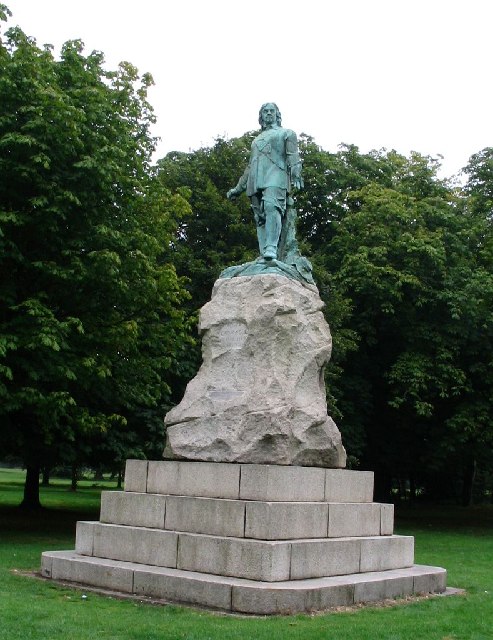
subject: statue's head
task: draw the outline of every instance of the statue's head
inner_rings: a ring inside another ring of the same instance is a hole
[[[275,110],[275,116],[277,125],[281,127],[281,114],[278,107],[275,103],[264,103],[261,107],[259,111],[259,123],[262,129],[266,128],[265,127],[264,118],[264,109],[267,107],[273,107]]]

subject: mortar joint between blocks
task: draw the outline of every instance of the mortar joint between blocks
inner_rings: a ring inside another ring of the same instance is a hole
[[[289,545],[289,580],[292,580],[292,554],[293,546],[291,542]]]
[[[355,604],[355,584],[352,584],[350,588],[350,602],[351,604]]]
[[[180,546],[180,541],[181,537],[180,533],[177,532],[176,537],[177,541],[176,542],[176,549],[175,564],[174,568],[178,569],[179,552]]]

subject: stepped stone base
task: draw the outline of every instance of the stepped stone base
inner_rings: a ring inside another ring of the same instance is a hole
[[[372,503],[373,473],[346,470],[265,465],[170,461],[161,462],[127,461],[125,492],[103,492],[100,522],[78,522],[75,551],[45,552],[42,557],[42,574],[52,579],[134,594],[237,612],[264,614],[304,612],[416,594],[444,592],[447,574],[442,568],[414,566],[414,538],[393,534],[393,505]]]
[[[445,592],[446,572],[443,568],[415,565],[405,569],[398,569],[379,572],[350,574],[343,576],[281,581],[275,583],[214,575],[205,573],[153,566],[142,564],[83,556],[72,551],[43,552],[42,559],[42,575],[59,581],[68,581],[83,585],[89,585],[121,592],[158,598],[173,602],[184,603],[239,613],[262,614],[282,614],[302,612],[321,611],[334,607],[408,596],[414,594]]]

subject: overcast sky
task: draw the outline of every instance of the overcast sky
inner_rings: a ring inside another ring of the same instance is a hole
[[[9,25],[18,25],[41,44],[52,43],[57,53],[63,41],[82,38],[88,53],[94,49],[104,52],[108,68],[115,68],[120,60],[128,60],[142,72],[151,72],[156,84],[149,96],[158,120],[153,133],[161,138],[157,158],[172,150],[188,151],[211,143],[218,134],[233,137],[257,128],[258,109],[265,101],[277,101],[283,116],[283,126],[312,135],[325,150],[335,151],[341,142],[356,144],[363,151],[385,148],[408,154],[412,149],[435,157],[442,154],[444,175],[454,175],[466,164],[470,155],[493,143],[492,124],[493,110],[492,61],[493,0],[313,0],[138,0],[1,0],[14,12]]]

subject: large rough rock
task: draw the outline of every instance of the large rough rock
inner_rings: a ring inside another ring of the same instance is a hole
[[[188,385],[182,402],[166,415],[167,441],[164,458],[224,462],[236,462],[333,467],[345,467],[346,456],[339,430],[327,413],[323,369],[331,354],[331,335],[321,310],[323,306],[315,286],[309,286],[276,274],[218,280],[214,287],[211,301],[201,309],[199,329],[203,335],[203,363],[197,375]]]

